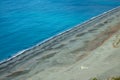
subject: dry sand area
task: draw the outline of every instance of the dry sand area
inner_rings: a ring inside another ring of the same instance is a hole
[[[102,14],[106,16],[94,20],[87,23],[85,23],[83,27],[80,26],[76,27],[76,31],[74,28],[74,32],[67,32],[69,33],[67,38],[63,36],[67,36],[66,35],[62,36],[62,40],[58,41],[59,40],[53,42],[56,43],[51,46],[49,45],[42,48],[39,46],[36,48],[31,49],[33,50],[29,50],[19,56],[18,57],[0,65],[0,80],[88,80],[94,77],[98,77],[102,80],[104,80],[104,78],[108,78],[112,76],[120,76],[120,8],[118,8],[114,10],[104,14]],[[21,57],[23,56],[21,55],[27,55],[25,56]],[[50,46],[50,48],[47,47]],[[42,50],[42,51],[39,50],[43,49]]]

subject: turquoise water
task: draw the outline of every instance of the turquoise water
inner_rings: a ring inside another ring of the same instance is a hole
[[[120,5],[120,0],[0,0],[0,61],[8,58],[14,55],[18,52],[22,50],[26,49],[48,38],[72,27],[82,22],[91,18],[92,17],[102,13],[103,12],[111,9],[116,7]]]

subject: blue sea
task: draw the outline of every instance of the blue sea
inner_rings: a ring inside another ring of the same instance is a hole
[[[81,23],[93,17],[118,6],[120,5],[120,0],[0,0],[0,61],[7,59],[14,55],[18,52],[25,49],[29,48],[46,39],[57,34],[73,27],[76,25]]]

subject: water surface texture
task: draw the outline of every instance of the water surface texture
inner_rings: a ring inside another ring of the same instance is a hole
[[[22,50],[26,49],[44,40],[61,32],[73,27],[78,24],[83,22],[84,21],[89,19],[92,17],[102,13],[106,11],[116,7],[120,5],[120,0],[0,0],[0,61],[8,58],[14,55],[18,52]]]

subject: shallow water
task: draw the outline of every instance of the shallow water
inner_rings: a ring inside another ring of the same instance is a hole
[[[46,39],[63,31],[73,27],[78,24],[83,22],[84,21],[89,19],[92,17],[102,13],[105,11],[109,10],[116,7],[120,5],[120,0],[59,0],[61,1],[57,0],[0,0],[0,61],[8,58],[16,54],[17,52],[35,45],[36,44]]]

